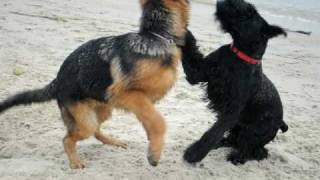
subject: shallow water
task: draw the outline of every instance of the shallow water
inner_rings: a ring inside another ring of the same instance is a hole
[[[296,29],[308,31],[312,31],[316,33],[320,33],[320,1],[318,0],[266,0],[247,0],[257,6],[261,13],[266,16],[267,19],[274,23],[284,25],[292,29]]]

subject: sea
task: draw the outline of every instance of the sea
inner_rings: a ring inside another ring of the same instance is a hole
[[[259,11],[270,23],[277,24],[288,27],[289,29],[296,30],[311,31],[309,32],[320,34],[320,0],[246,0],[253,4],[257,7]],[[216,0],[195,0],[195,1],[211,4],[215,4]]]

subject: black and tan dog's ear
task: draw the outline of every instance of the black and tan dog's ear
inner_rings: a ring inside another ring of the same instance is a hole
[[[272,25],[268,25],[267,30],[266,28],[266,32],[264,32],[265,34],[269,39],[272,38],[276,37],[280,35],[284,35],[285,37],[287,36],[287,32],[282,28],[280,26]]]

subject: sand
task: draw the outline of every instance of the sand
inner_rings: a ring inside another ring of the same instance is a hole
[[[187,165],[182,159],[183,152],[187,146],[202,135],[215,121],[214,115],[206,109],[206,103],[202,101],[203,91],[197,86],[192,87],[186,82],[181,66],[177,83],[168,96],[156,105],[166,119],[168,129],[166,137],[166,144],[161,162],[158,167],[151,167],[146,160],[147,140],[144,130],[133,115],[115,111],[111,120],[104,124],[102,131],[129,142],[128,150],[104,145],[93,138],[80,142],[78,148],[79,154],[88,167],[83,170],[71,170],[62,145],[65,130],[55,102],[15,108],[0,115],[0,179],[34,179],[38,180],[49,179],[184,179],[195,179],[202,180],[209,179],[226,180],[230,179],[295,180],[313,180],[320,179],[320,80],[319,34],[314,34],[310,37],[290,33],[288,38],[279,38],[271,41],[264,60],[264,70],[278,88],[284,104],[285,120],[291,128],[285,135],[280,133],[274,141],[267,146],[270,152],[270,158],[260,162],[253,161],[241,166],[235,166],[224,160],[230,149],[224,148],[213,151],[200,163],[195,166]],[[0,100],[22,90],[42,87],[54,78],[65,57],[80,44],[97,37],[122,34],[131,31],[137,31],[140,11],[137,1],[93,0],[12,0],[0,2]],[[207,53],[230,41],[229,37],[221,32],[212,17],[214,7],[205,4],[193,3],[191,24],[190,28],[199,40],[202,52]]]

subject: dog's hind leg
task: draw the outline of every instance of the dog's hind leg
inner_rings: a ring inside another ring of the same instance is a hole
[[[73,135],[71,132],[70,134],[68,133],[63,140],[64,147],[65,151],[66,152],[70,162],[70,167],[73,169],[80,169],[85,168],[85,166],[81,161],[77,153],[76,149],[76,145],[77,141],[82,140],[77,135]]]
[[[259,161],[267,158],[268,156],[268,150],[262,146],[263,147],[258,147],[253,144],[251,145],[247,143],[241,145],[235,149],[228,155],[227,160],[231,162],[232,164],[236,165],[240,164],[244,164],[249,160],[255,160]]]
[[[104,134],[100,131],[99,131],[95,133],[95,138],[104,144],[112,145],[114,146],[121,147],[125,149],[127,148],[127,142],[121,140],[115,139]]]
[[[151,100],[142,92],[138,91],[128,91],[123,93],[117,98],[117,102],[121,107],[133,112],[136,116],[141,122],[146,131],[148,138],[150,142],[149,147],[148,159],[149,163],[153,166],[157,165],[160,159],[164,142],[164,137],[166,126],[163,118],[159,112],[155,109],[153,104]]]
[[[277,130],[274,131],[272,128],[269,129],[267,134],[258,134],[254,132],[258,131],[255,129],[261,130],[261,127],[260,129],[255,126],[252,127],[242,128],[238,136],[235,149],[228,155],[227,160],[231,162],[236,165],[239,164],[243,164],[249,160],[257,160],[259,161],[264,159],[268,157],[268,150],[263,147],[269,142],[275,137]]]
[[[89,137],[95,133],[99,127],[97,119],[96,114],[90,107],[86,102],[77,102],[67,107],[60,106],[62,117],[68,129],[68,132],[63,141],[65,151],[70,161],[71,168],[76,169],[84,168],[85,166],[81,161],[77,153],[76,148],[76,142],[85,139]]]
[[[96,133],[94,134],[95,138],[104,144],[106,144],[120,147],[125,148],[127,147],[127,142],[120,140],[115,139],[106,135],[102,133],[100,129],[100,125]],[[100,124],[101,124],[111,116],[112,110],[111,106],[108,104],[101,103],[97,105],[95,109],[96,113],[99,123]]]
[[[66,107],[60,106],[61,113],[62,119],[64,122],[67,128],[67,133],[63,140],[64,148],[67,155],[69,159],[71,168],[76,169],[84,168],[85,167],[84,165],[77,154],[76,147],[76,143],[78,140],[73,134],[72,132],[74,131],[76,125],[74,119]]]

